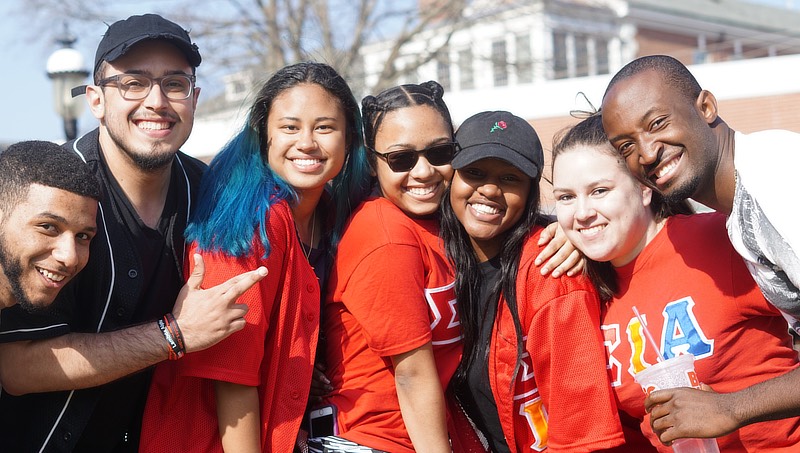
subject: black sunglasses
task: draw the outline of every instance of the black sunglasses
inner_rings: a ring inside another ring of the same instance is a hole
[[[368,148],[378,157],[386,161],[390,169],[395,172],[407,172],[414,168],[418,161],[420,154],[423,154],[429,163],[434,166],[448,165],[461,148],[454,142],[447,142],[434,145],[421,150],[400,150],[387,153],[381,153],[372,148]]]

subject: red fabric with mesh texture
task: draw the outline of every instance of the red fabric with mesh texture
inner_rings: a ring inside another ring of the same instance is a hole
[[[261,404],[262,451],[288,452],[292,449],[307,402],[319,329],[319,286],[297,240],[291,212],[284,201],[271,207],[267,232],[272,247],[268,259],[261,259],[265,251],[255,235],[253,253],[245,257],[235,258],[216,253],[203,253],[206,270],[203,288],[211,287],[245,271],[265,264],[270,274],[239,298],[239,302],[249,305],[245,328],[207,350],[188,354],[181,361],[161,363],[156,369],[145,412],[140,452],[184,451],[221,452],[213,380],[219,380],[257,387]]]
[[[600,305],[595,289],[586,278],[542,276],[533,261],[541,250],[537,243],[542,230],[537,227],[527,239],[522,252],[516,285],[518,305],[525,345],[524,366],[520,368],[513,384],[512,378],[517,357],[516,335],[510,313],[504,301],[500,302],[491,344],[489,363],[490,382],[507,442],[512,451],[540,451],[546,446],[548,452],[586,452],[609,448],[622,443],[624,439],[605,366],[606,361],[599,327]]]

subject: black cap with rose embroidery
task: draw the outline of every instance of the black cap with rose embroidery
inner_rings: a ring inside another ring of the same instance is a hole
[[[452,161],[453,168],[459,169],[479,160],[487,158],[495,158],[503,160],[516,167],[532,179],[540,178],[544,163],[543,150],[539,137],[533,127],[525,120],[506,111],[488,111],[476,114],[464,121],[456,132],[456,141],[460,144],[461,150]]]

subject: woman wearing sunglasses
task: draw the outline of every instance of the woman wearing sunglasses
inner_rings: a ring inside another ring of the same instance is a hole
[[[365,143],[371,154],[372,171],[377,180],[377,192],[355,211],[343,235],[332,271],[323,327],[327,335],[327,374],[334,389],[325,401],[337,407],[339,439],[328,438],[312,440],[312,448],[331,447],[335,441],[339,451],[364,451],[377,450],[405,453],[421,450],[432,452],[451,452],[447,433],[443,390],[457,366],[461,351],[460,328],[453,303],[453,276],[438,239],[438,205],[453,174],[450,162],[457,151],[450,114],[442,99],[443,89],[436,81],[421,84],[397,86],[362,101]],[[349,447],[341,447],[342,437],[352,443]]]

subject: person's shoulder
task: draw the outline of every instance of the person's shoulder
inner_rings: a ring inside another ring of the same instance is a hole
[[[696,230],[718,232],[725,232],[725,226],[727,218],[725,214],[718,212],[704,212],[687,215],[680,214],[671,216],[667,219],[667,224],[668,229],[682,228],[692,230]]]
[[[294,220],[290,205],[287,200],[281,199],[272,203],[269,208],[268,222],[271,228],[281,228],[294,230]]]
[[[196,178],[199,183],[199,179],[209,167],[204,162],[181,151],[178,151],[176,155],[180,164],[191,178]]]
[[[71,331],[68,320],[63,313],[58,310],[59,300],[50,307],[51,311],[41,312],[30,312],[24,309],[19,304],[3,309],[0,313],[0,343],[19,341],[44,339],[63,335]]]
[[[766,165],[776,170],[773,159],[785,159],[800,160],[800,153],[798,149],[800,145],[800,133],[787,130],[771,129],[751,133],[735,132],[734,160],[738,171],[746,171],[752,167],[759,168]],[[764,158],[769,155],[769,159]]]
[[[546,245],[539,246],[538,242],[545,228],[541,225],[535,225],[525,239],[521,253],[518,271],[518,287],[522,286],[544,297],[554,297],[575,291],[587,291],[595,292],[594,288],[588,279],[582,274],[575,277],[562,276],[555,278],[550,275],[542,276],[540,272],[540,267],[535,264],[535,259]]]
[[[524,265],[531,264],[536,257],[544,247],[537,244],[545,229],[545,227],[539,224],[535,224],[531,229],[524,241],[521,253],[520,262],[520,268]]]
[[[75,153],[85,162],[98,164],[103,161],[100,160],[99,128],[96,129],[63,144],[62,148]]]
[[[297,242],[296,231],[296,227],[291,207],[288,201],[284,199],[280,199],[272,201],[267,211],[264,224],[264,228],[269,242],[269,246],[273,249],[287,250],[291,247],[291,243]],[[264,246],[261,239],[259,228],[255,228],[253,232],[253,249],[256,255],[260,256],[264,254]]]
[[[396,244],[417,243],[416,233],[419,226],[401,210],[390,201],[380,197],[367,199],[355,210],[343,234],[339,250],[351,248],[373,248],[388,244]]]
[[[783,129],[769,129],[748,133],[737,131],[735,137],[737,141],[741,139],[749,141],[750,140],[781,139],[787,139],[800,140],[800,133]]]
[[[666,237],[678,253],[683,256],[714,254],[720,254],[726,250],[732,250],[726,227],[727,216],[717,212],[708,212],[688,215],[675,215],[668,218],[665,229]]]
[[[394,229],[400,227],[405,227],[413,225],[414,221],[395,205],[390,201],[381,197],[374,197],[366,200],[355,210],[351,218],[351,224],[368,228],[379,229]]]

